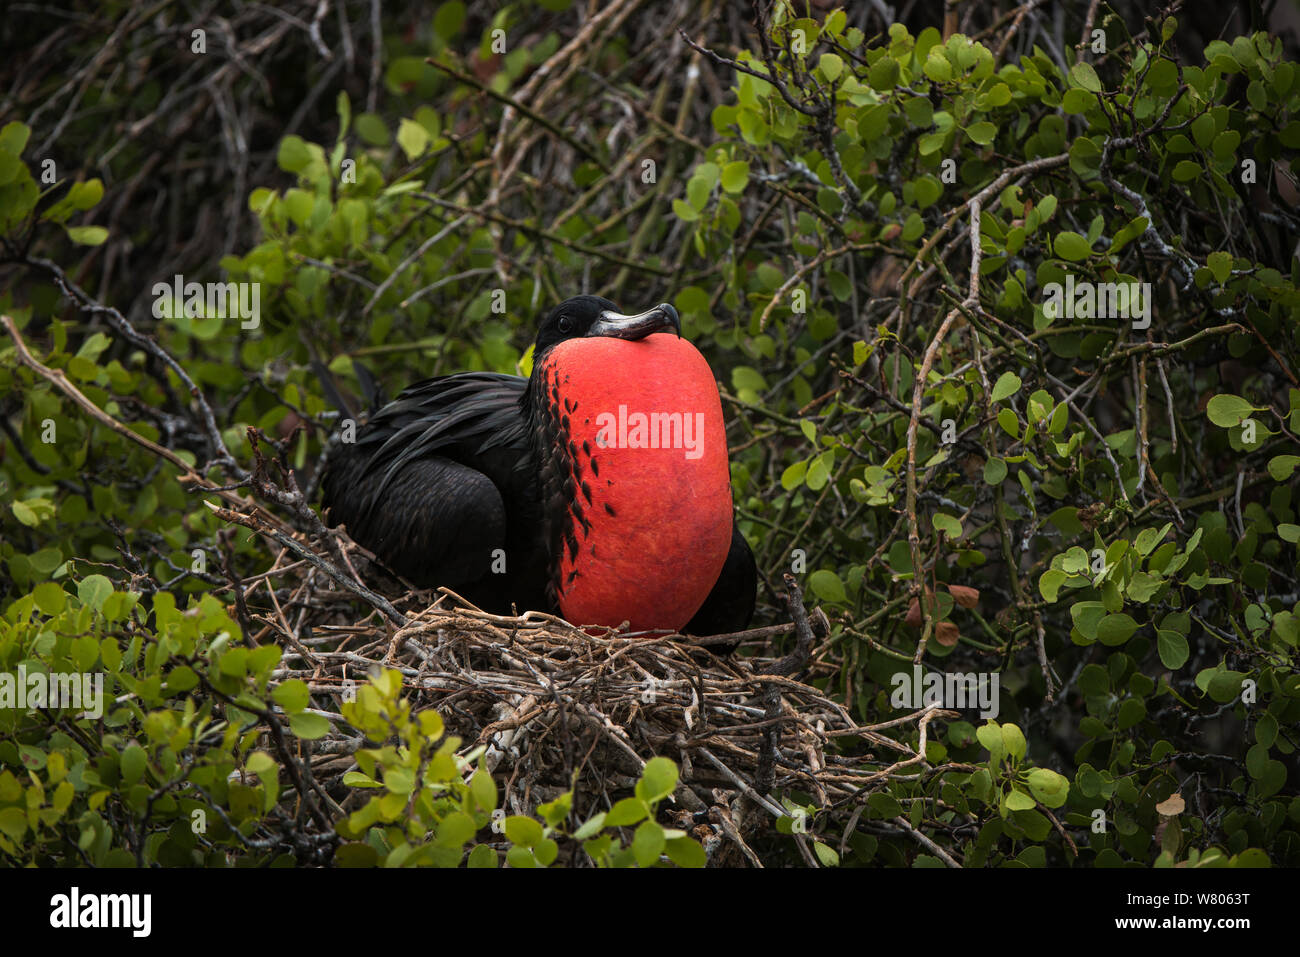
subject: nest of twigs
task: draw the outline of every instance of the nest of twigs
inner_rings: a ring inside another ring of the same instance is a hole
[[[286,643],[284,664],[275,677],[303,679],[317,695],[336,694],[380,668],[397,668],[414,709],[435,708],[467,750],[482,745],[507,813],[530,814],[540,804],[572,788],[578,821],[630,794],[648,759],[662,755],[678,763],[681,775],[670,823],[693,831],[716,863],[761,864],[755,848],[774,839],[773,823],[792,812],[781,797],[795,795],[827,823],[841,819],[833,836],[851,831],[868,796],[895,774],[922,771],[926,724],[946,712],[930,709],[881,725],[861,726],[842,705],[806,681],[836,668],[825,656],[830,624],[820,611],[806,612],[797,583],[787,575],[789,622],[711,639],[577,627],[554,616],[533,612],[517,617],[489,614],[445,590],[430,603],[428,593],[409,593],[389,607],[419,608],[387,620],[379,610],[357,623],[339,623],[337,591],[324,587],[307,603],[301,599],[327,580],[309,565],[291,604],[333,614]],[[316,743],[311,761],[313,777],[347,809],[354,800],[342,782],[360,742],[340,719],[330,737]],[[796,825],[793,845],[782,835],[787,851],[815,864],[808,837],[811,818]],[[907,724],[921,726],[918,748],[883,733]],[[794,649],[782,658],[765,654],[770,639],[793,633]],[[282,612],[256,618],[274,630],[297,635]],[[718,652],[740,642],[741,652]]]

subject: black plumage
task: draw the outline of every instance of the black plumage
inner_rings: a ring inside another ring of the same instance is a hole
[[[557,391],[544,395],[539,371],[545,352],[568,337],[604,335],[633,339],[678,326],[676,313],[667,305],[637,316],[621,316],[608,300],[587,296],[567,300],[544,317],[537,336],[532,378],[476,371],[432,378],[410,386],[359,429],[355,442],[336,445],[321,487],[331,524],[344,524],[353,538],[374,553],[388,568],[420,587],[447,586],[490,611],[554,610],[558,550],[577,547],[573,522],[585,523],[591,495],[587,482],[599,479],[598,462],[569,439],[566,410]],[[757,573],[749,546],[734,524],[731,550],[713,591],[684,631],[702,636],[746,628],[754,607]],[[583,475],[578,459],[588,463],[589,474]]]

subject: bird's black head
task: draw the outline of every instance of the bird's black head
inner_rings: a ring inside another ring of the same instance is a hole
[[[628,315],[620,313],[612,301],[597,296],[581,295],[566,300],[552,309],[542,320],[535,343],[534,356],[535,362],[558,343],[568,339],[603,336],[634,340],[639,340],[655,332],[672,331],[681,336],[681,328],[679,316],[671,304],[662,303],[640,314]]]

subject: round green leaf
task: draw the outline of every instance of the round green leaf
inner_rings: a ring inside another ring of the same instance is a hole
[[[983,472],[983,477],[986,484],[993,485],[998,485],[1006,478],[1008,470],[1006,463],[1003,459],[996,457],[991,457],[986,461]]]
[[[1091,92],[1099,92],[1103,87],[1093,66],[1085,61],[1080,61],[1071,68],[1071,77],[1077,85]]]
[[[828,81],[834,82],[840,76],[843,71],[844,65],[843,60],[837,55],[833,53],[825,53],[820,56],[819,63],[819,68]]]
[[[113,591],[113,587],[111,581],[103,575],[93,574],[83,579],[78,585],[78,596],[82,603],[98,611],[102,608],[104,602]]]
[[[1071,261],[1080,261],[1087,258],[1092,250],[1086,237],[1069,230],[1058,233],[1054,241],[1054,250],[1057,257]]]
[[[748,162],[741,160],[728,163],[722,167],[720,181],[724,190],[730,193],[737,194],[743,192],[749,181],[749,166]]]
[[[1122,613],[1109,613],[1097,624],[1096,635],[1097,639],[1106,645],[1113,646],[1122,644],[1128,640],[1137,629],[1138,623],[1129,615]]]
[[[309,740],[317,739],[324,736],[330,732],[331,726],[329,720],[320,715],[304,713],[291,714],[289,718],[290,728],[297,737]]]
[[[531,847],[541,841],[544,836],[543,827],[539,822],[532,818],[520,815],[514,815],[506,818],[504,825],[506,837],[515,845],[525,847]]]
[[[1069,787],[1069,780],[1060,774],[1050,769],[1044,768],[1036,768],[1028,774],[1027,782],[1034,797],[1045,806],[1049,808],[1061,807],[1067,799]]]
[[[833,571],[823,569],[813,572],[809,577],[808,586],[820,600],[840,604],[847,604],[848,600],[845,587],[838,575]]]
[[[640,796],[647,801],[658,801],[672,794],[677,785],[678,773],[676,765],[669,758],[655,757],[647,762],[642,774]]]
[[[1181,634],[1175,631],[1160,629],[1157,638],[1158,651],[1161,661],[1168,669],[1175,670],[1182,667],[1186,662],[1189,656],[1189,647],[1186,638]]]
[[[286,711],[291,713],[301,711],[308,705],[310,698],[310,692],[308,686],[299,679],[289,679],[282,682],[272,690],[272,699]]]
[[[1213,424],[1226,428],[1235,427],[1247,418],[1257,409],[1241,397],[1230,394],[1217,394],[1210,399],[1206,408],[1207,417]]]

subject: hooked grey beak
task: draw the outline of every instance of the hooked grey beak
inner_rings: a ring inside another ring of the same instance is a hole
[[[626,340],[640,340],[655,332],[664,331],[674,331],[680,339],[681,333],[681,325],[679,315],[673,306],[667,303],[662,303],[647,311],[636,315],[626,315],[608,310],[601,312],[586,334],[587,338],[600,336],[620,338]]]

